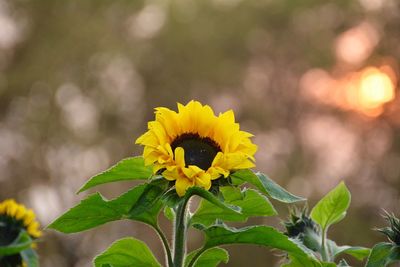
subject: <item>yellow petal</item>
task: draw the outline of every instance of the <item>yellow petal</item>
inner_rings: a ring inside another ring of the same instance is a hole
[[[165,179],[172,181],[172,180],[176,180],[180,178],[180,175],[177,169],[177,167],[172,167],[172,169],[168,170],[168,169],[163,172],[162,175]]]
[[[24,206],[20,205],[17,210],[16,215],[15,213],[15,217],[17,220],[21,220],[24,216],[26,212],[26,208]]]
[[[188,179],[184,177],[181,177],[176,180],[175,185],[177,194],[181,197],[185,195],[186,191],[188,188],[194,186],[193,181],[191,181]]]
[[[209,190],[211,186],[211,178],[210,174],[203,172],[195,178],[195,184],[200,187],[204,188],[205,190]]]
[[[194,177],[199,174],[202,173],[204,173],[204,169],[203,171],[202,169],[198,167],[193,165],[190,165],[186,168],[187,167],[183,168],[182,169],[183,173],[187,176],[186,177],[190,178]]]
[[[175,161],[177,165],[178,166],[183,167],[185,166],[184,149],[181,147],[177,147],[175,150]]]
[[[226,177],[225,178],[229,176],[230,172],[229,170],[226,170],[220,167],[210,167],[207,171],[207,172],[210,176],[210,179],[213,180],[220,178],[222,176]]]

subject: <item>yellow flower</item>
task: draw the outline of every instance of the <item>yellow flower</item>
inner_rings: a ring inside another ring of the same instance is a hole
[[[40,225],[35,219],[35,215],[33,211],[29,209],[29,210],[23,205],[16,203],[14,199],[9,199],[0,203],[0,222],[4,221],[6,223],[12,223],[16,226],[20,226],[26,230],[29,235],[33,238],[37,238],[41,236],[41,232],[39,229]]]
[[[154,165],[153,173],[161,173],[167,179],[175,182],[176,190],[179,196],[183,196],[188,188],[195,185],[209,190],[211,186],[211,181],[223,177],[228,177],[231,171],[254,167],[254,155],[258,147],[250,141],[251,134],[240,130],[239,124],[235,123],[234,112],[230,110],[216,116],[211,108],[196,101],[191,101],[185,106],[178,103],[178,112],[163,107],[155,108],[155,120],[148,123],[148,131],[137,139],[136,143],[144,146],[143,156],[146,165]]]

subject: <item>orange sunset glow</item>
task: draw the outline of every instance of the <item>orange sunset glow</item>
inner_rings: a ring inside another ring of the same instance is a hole
[[[358,72],[351,72],[341,77],[336,78],[324,70],[317,69],[311,70],[304,74],[301,80],[300,84],[304,94],[308,98],[314,99],[322,103],[338,107],[345,110],[353,110],[370,117],[375,117],[381,115],[384,110],[384,105],[395,99],[395,86],[397,79],[392,68],[388,66],[384,66],[380,68],[374,67],[367,67]]]

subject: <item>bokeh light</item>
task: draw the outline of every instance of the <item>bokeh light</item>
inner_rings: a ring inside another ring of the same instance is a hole
[[[359,102],[363,109],[367,110],[379,108],[383,106],[384,104],[393,100],[395,96],[394,86],[389,76],[385,73],[375,68],[368,68],[362,71],[360,80],[359,91]]]
[[[391,66],[384,66],[380,68],[374,67],[367,67],[359,71],[347,73],[341,77],[335,78],[330,74],[322,70],[311,70],[304,74],[300,83],[304,94],[306,98],[314,99],[319,102],[346,110],[352,110],[371,117],[375,117],[381,115],[384,111],[385,104],[389,103],[395,99],[395,86],[397,79]]]

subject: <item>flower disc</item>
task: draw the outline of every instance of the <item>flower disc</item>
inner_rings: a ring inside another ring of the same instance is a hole
[[[249,140],[252,135],[240,130],[239,124],[235,122],[233,111],[231,110],[216,116],[211,108],[196,101],[191,101],[185,106],[178,103],[178,112],[163,107],[155,108],[156,119],[148,123],[148,131],[137,139],[136,143],[144,146],[143,156],[147,165],[154,165],[154,173],[160,173],[167,179],[175,182],[177,194],[183,196],[188,188],[196,185],[208,190],[211,186],[211,181],[223,177],[228,177],[231,171],[254,167],[254,155],[258,147]]]

